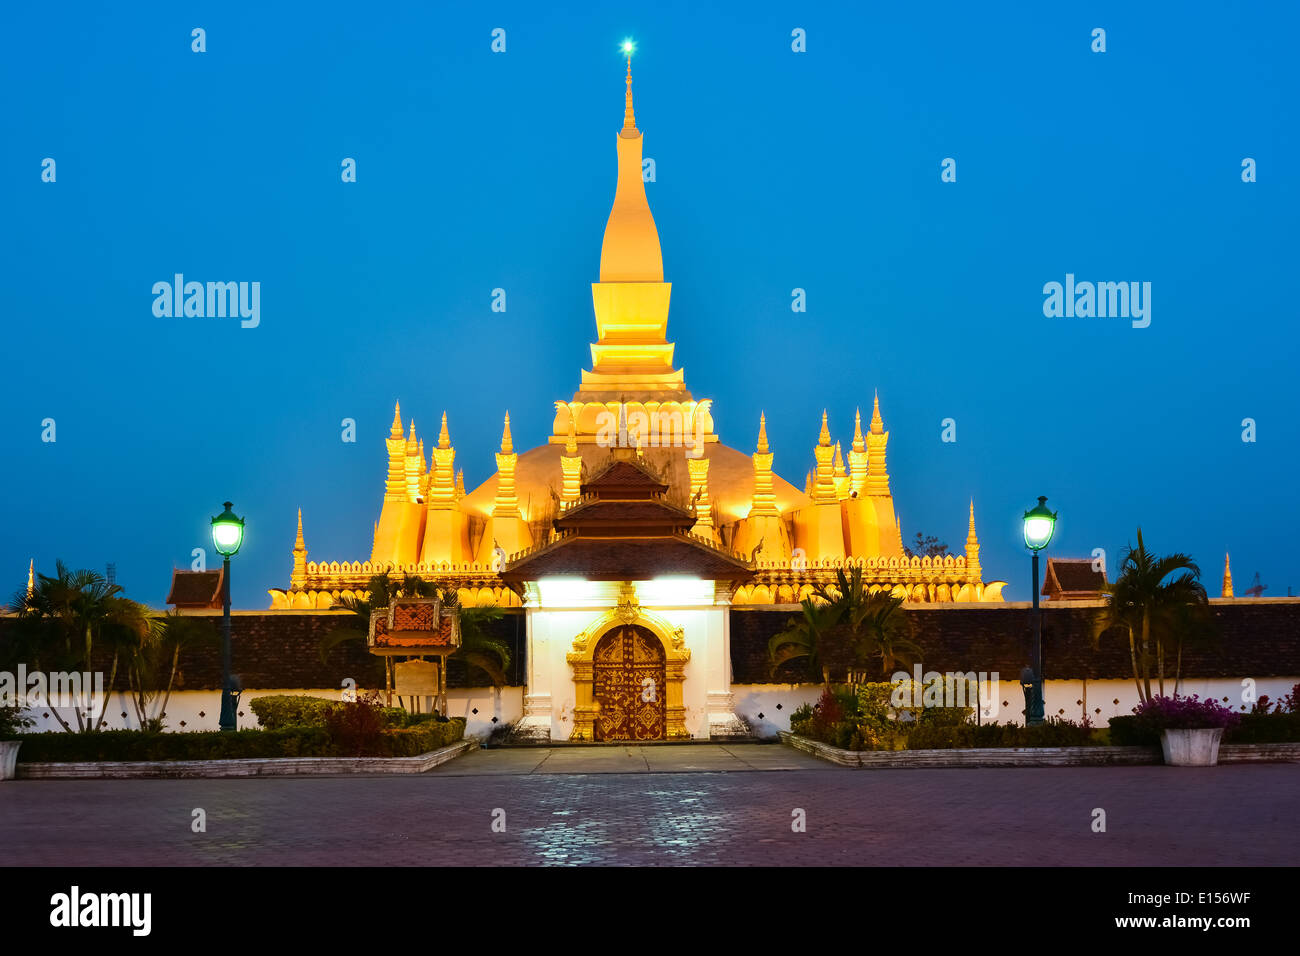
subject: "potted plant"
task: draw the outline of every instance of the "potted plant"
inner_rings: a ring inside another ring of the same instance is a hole
[[[1140,722],[1160,736],[1165,764],[1173,766],[1216,766],[1223,731],[1239,721],[1239,716],[1213,699],[1201,700],[1198,695],[1186,697],[1176,695],[1172,697],[1154,696],[1134,710]]]
[[[0,705],[0,780],[13,779],[15,775],[17,755],[22,741],[11,739],[21,731],[33,725],[34,721],[23,715],[23,709],[15,706]]]

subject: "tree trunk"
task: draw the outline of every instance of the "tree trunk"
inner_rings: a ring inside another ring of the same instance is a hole
[[[1157,638],[1156,644],[1157,648],[1158,670],[1158,675],[1160,695],[1165,697],[1165,690],[1164,643],[1162,638]]]
[[[169,678],[161,705],[157,711],[157,715],[160,720],[165,718],[166,708],[169,701],[178,667],[178,662],[180,650],[179,640],[175,645]]]
[[[1143,681],[1147,700],[1151,700],[1150,663],[1150,618],[1149,609],[1144,609],[1142,623],[1142,665]]]
[[[115,650],[113,655],[109,677],[108,681],[105,687],[103,702],[103,711],[106,712],[116,678],[119,660],[119,652]],[[102,712],[100,717],[95,719],[89,730],[97,732],[100,728],[100,722],[105,718]]]
[[[1127,627],[1128,631],[1131,661],[1135,683],[1138,693],[1140,703],[1144,703],[1146,699],[1143,694],[1142,683],[1141,683],[1134,635],[1131,627]]]

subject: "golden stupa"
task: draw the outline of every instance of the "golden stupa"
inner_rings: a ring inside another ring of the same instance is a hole
[[[670,487],[669,498],[697,515],[692,535],[748,563],[754,575],[732,592],[731,604],[794,604],[841,568],[859,565],[873,590],[884,589],[913,602],[997,602],[1005,582],[982,582],[972,502],[965,556],[906,557],[886,467],[887,438],[877,397],[865,430],[859,411],[847,460],[824,411],[813,450],[815,464],[802,491],[775,474],[762,415],[753,454],[723,445],[714,431],[710,399],[696,399],[687,389],[666,334],[672,284],[665,281],[658,233],[646,196],[642,171],[643,138],[635,123],[629,55],[623,127],[616,136],[617,186],[602,245],[599,281],[591,285],[598,340],[590,346],[592,363],[570,401],[555,401],[554,427],[546,444],[517,453],[506,412],[495,474],[467,494],[445,413],[428,458],[412,420],[405,431],[398,404],[387,441],[388,466],[382,504],[368,561],[308,563],[300,512],[289,589],[271,589],[272,608],[327,608],[343,597],[364,596],[369,577],[382,572],[417,575],[458,590],[463,604],[521,605],[520,595],[499,577],[519,556],[554,540],[553,520],[580,499],[583,477],[609,461],[613,449],[629,449]]]

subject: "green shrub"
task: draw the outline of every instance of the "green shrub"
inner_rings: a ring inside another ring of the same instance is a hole
[[[1120,715],[1109,718],[1108,726],[1111,745],[1117,746],[1160,746],[1160,731],[1149,722],[1142,720],[1135,715]]]
[[[381,708],[386,727],[395,728],[413,727],[428,722],[444,722],[448,719],[434,713],[412,713],[402,708],[390,707]]]
[[[0,740],[14,739],[23,731],[35,723],[34,719],[26,715],[23,708],[15,706],[0,706]]]
[[[326,723],[326,713],[337,701],[303,695],[256,697],[249,702],[249,708],[257,717],[263,729],[276,730],[295,726],[324,728]]]
[[[434,750],[463,739],[466,722],[464,718],[454,718],[449,721],[423,721],[412,727],[385,730],[379,736],[377,745],[380,752],[375,755],[390,757],[415,756]]]
[[[790,716],[790,727],[792,733],[802,736],[810,736],[809,727],[813,712],[813,704],[803,704],[792,712]]]
[[[1223,742],[1237,744],[1300,742],[1300,713],[1275,712],[1242,713],[1239,723],[1225,732]]]

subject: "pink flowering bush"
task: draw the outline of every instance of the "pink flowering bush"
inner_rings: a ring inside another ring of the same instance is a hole
[[[1171,729],[1229,728],[1238,723],[1240,716],[1213,699],[1200,699],[1198,694],[1188,697],[1176,695],[1172,697],[1155,696],[1133,710],[1139,722],[1156,731]]]

